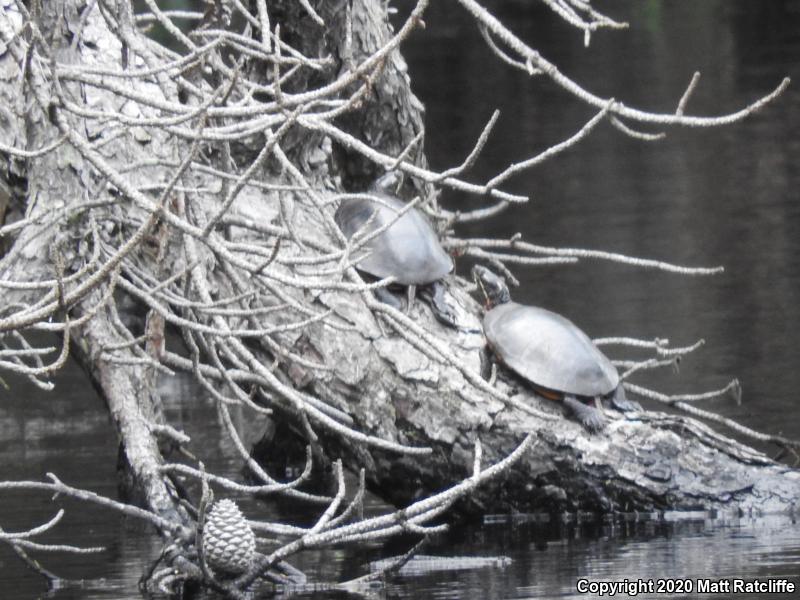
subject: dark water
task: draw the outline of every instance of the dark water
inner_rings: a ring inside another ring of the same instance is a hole
[[[576,266],[516,271],[523,284],[515,296],[558,310],[582,325],[592,336],[668,337],[679,346],[705,337],[707,346],[683,362],[680,374],[648,373],[635,380],[666,392],[699,391],[720,387],[733,377],[741,379],[745,396],[740,407],[725,397],[705,405],[765,432],[800,437],[798,342],[800,335],[800,209],[798,205],[800,133],[800,1],[602,2],[604,11],[633,25],[629,31],[596,34],[588,51],[577,33],[556,21],[546,8],[522,0],[493,3],[519,34],[591,90],[648,109],[671,111],[695,69],[704,73],[688,112],[708,115],[735,110],[772,89],[787,73],[796,80],[780,100],[747,121],[720,130],[671,130],[667,139],[653,145],[629,139],[604,124],[578,147],[510,183],[509,189],[532,196],[531,203],[464,235],[509,235],[521,230],[534,243],[608,250],[691,265],[725,265],[726,273],[712,278],[689,278],[599,262]],[[713,521],[701,519],[676,523],[579,524],[504,522],[461,528],[424,551],[432,555],[506,555],[514,560],[506,569],[479,569],[399,577],[377,596],[394,598],[528,598],[581,597],[574,586],[581,577],[596,580],[741,577],[787,578],[800,586],[800,526],[787,519]],[[593,113],[544,81],[525,79],[490,56],[454,2],[434,2],[427,16],[428,28],[404,46],[416,90],[427,106],[427,149],[433,166],[443,168],[460,162],[495,107],[504,113],[471,179],[478,182],[574,133]],[[39,479],[52,470],[68,483],[114,497],[116,448],[102,403],[73,367],[60,375],[56,392],[42,393],[11,381],[14,395],[0,389],[0,479]],[[54,503],[41,494],[8,494],[0,498],[0,526],[13,532],[42,522],[64,505],[68,516],[45,541],[105,545],[109,550],[96,557],[43,557],[46,565],[59,574],[88,579],[85,585],[55,591],[47,598],[137,599],[136,583],[144,565],[158,554],[159,542],[137,525],[102,511],[85,511],[67,501]],[[215,413],[183,379],[170,382],[172,423],[219,451],[209,468],[233,474],[240,468],[230,448],[220,440]],[[407,549],[405,540],[383,547],[305,554],[297,564],[319,580],[339,580],[365,573],[371,560]],[[0,545],[0,598],[45,597],[45,586]],[[447,206],[469,205],[470,200],[447,195]]]

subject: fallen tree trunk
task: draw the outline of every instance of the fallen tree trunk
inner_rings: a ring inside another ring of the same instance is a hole
[[[507,478],[476,491],[462,508],[473,512],[536,511],[587,511],[596,513],[669,510],[715,510],[752,514],[795,511],[800,485],[800,473],[718,433],[695,419],[652,411],[626,415],[608,410],[611,422],[601,434],[592,434],[567,417],[558,403],[540,398],[518,379],[499,378],[496,388],[514,399],[555,417],[548,421],[475,390],[463,372],[442,366],[399,336],[384,336],[370,319],[354,319],[358,332],[326,334],[322,326],[308,337],[315,351],[334,371],[312,382],[313,393],[348,412],[361,428],[404,443],[433,447],[432,455],[423,459],[396,456],[325,434],[330,456],[348,455],[351,465],[366,465],[374,487],[400,506],[471,473],[474,441],[481,441],[485,458],[491,463],[516,446],[527,433],[536,433],[540,443],[511,470]],[[447,351],[479,373],[484,340],[479,333],[454,333],[438,325],[423,308],[411,316],[437,333]],[[477,314],[479,307],[464,300]]]
[[[482,186],[461,179],[472,158],[444,174],[430,171],[419,148],[422,118],[397,47],[421,24],[422,1],[393,34],[382,2],[253,3],[243,32],[232,31],[224,2],[196,18],[200,23],[188,36],[151,2],[149,21],[158,21],[184,49],[175,54],[141,34],[129,3],[53,1],[32,15],[10,0],[3,1],[0,97],[16,99],[0,149],[29,182],[26,217],[1,231],[15,242],[0,264],[3,303],[0,331],[52,330],[64,334],[60,357],[47,367],[23,351],[3,364],[39,380],[76,352],[107,401],[132,479],[147,510],[174,523],[174,532],[188,545],[195,522],[166,473],[176,471],[243,494],[243,488],[223,478],[165,463],[155,438],[163,431],[202,458],[202,441],[189,442],[165,427],[154,390],[155,375],[174,368],[190,372],[217,401],[223,424],[231,402],[289,425],[337,480],[337,458],[354,471],[364,469],[370,487],[399,505],[421,500],[448,486],[462,491],[420,514],[430,520],[457,499],[462,512],[524,510],[613,512],[672,509],[711,509],[761,513],[794,511],[800,491],[800,474],[688,418],[650,412],[614,416],[603,434],[591,435],[509,375],[484,380],[485,342],[480,330],[480,309],[462,278],[447,276],[448,302],[457,314],[460,329],[443,328],[420,301],[408,315],[374,299],[372,289],[392,282],[365,283],[352,265],[359,249],[345,239],[331,218],[336,204],[378,171],[397,169],[415,182],[404,190],[428,193],[434,184],[486,196],[485,216],[521,199],[497,188],[517,167]],[[314,529],[291,532],[314,544],[337,543],[322,533],[337,522],[342,499],[319,497],[280,483],[250,460],[259,490],[332,506]],[[607,99],[598,115],[556,151],[580,140],[603,118],[653,120],[674,125],[721,124],[733,120],[639,113]],[[441,211],[430,194],[422,202],[452,246],[504,269],[489,243],[459,241],[448,231],[461,220],[478,217]],[[147,314],[146,326],[124,325],[115,312],[118,298],[132,298]],[[561,74],[532,58],[518,39],[500,38],[529,64],[560,81]],[[457,486],[461,480],[483,482],[480,455],[486,463],[505,465],[486,486]],[[698,275],[703,271],[610,255],[603,257]],[[500,26],[464,0],[484,26],[500,37]],[[291,551],[282,548],[257,563],[268,570]],[[181,334],[182,348],[165,344],[165,327]],[[541,250],[513,239],[508,248],[537,255]],[[547,260],[573,260],[587,253],[551,252]],[[539,440],[531,451],[515,453],[530,433]],[[399,512],[384,531],[402,530]],[[231,443],[241,447],[234,427],[229,428]]]

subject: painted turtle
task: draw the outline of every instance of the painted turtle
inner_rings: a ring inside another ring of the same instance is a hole
[[[639,404],[627,399],[616,368],[581,329],[563,316],[542,308],[523,305],[511,301],[508,289],[503,279],[485,267],[477,265],[472,270],[473,276],[483,289],[490,307],[483,319],[484,332],[490,346],[502,362],[530,383],[540,395],[550,399],[561,400],[587,429],[594,431],[601,429],[605,421],[601,407],[601,399],[609,399],[614,407],[622,411],[641,410]],[[594,401],[596,407],[588,405],[587,401]]]
[[[342,201],[334,216],[335,222],[349,239],[358,232],[360,236],[366,236],[394,221],[388,228],[370,239],[361,249],[370,251],[356,266],[360,271],[376,278],[395,277],[396,284],[408,287],[408,299],[407,310],[411,309],[417,286],[425,286],[424,291],[431,304],[435,316],[448,325],[455,326],[455,316],[444,300],[444,287],[440,280],[453,270],[453,261],[441,246],[437,235],[423,215],[413,207],[397,217],[406,205],[380,187],[380,182],[366,195],[349,197]],[[384,289],[378,289],[375,294],[380,300],[400,309],[403,304],[396,296]]]

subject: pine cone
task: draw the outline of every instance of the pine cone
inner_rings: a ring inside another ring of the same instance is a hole
[[[255,536],[243,515],[235,503],[229,499],[222,499],[214,504],[208,514],[205,525],[202,538],[203,551],[207,563],[213,570],[233,574],[237,574],[246,571],[253,559],[255,552]]]

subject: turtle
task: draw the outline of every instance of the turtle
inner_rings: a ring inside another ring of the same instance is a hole
[[[582,330],[566,317],[543,308],[521,304],[511,301],[509,290],[502,278],[481,265],[475,265],[472,270],[473,277],[484,291],[488,309],[483,318],[484,333],[488,344],[500,361],[527,381],[539,395],[549,399],[560,400],[589,431],[599,431],[605,424],[601,400],[610,400],[613,406],[622,411],[642,410],[639,404],[626,398],[617,369]],[[591,400],[596,406],[588,405]]]
[[[397,285],[406,286],[408,291],[406,310],[410,311],[418,287],[422,288],[425,296],[430,302],[434,315],[445,324],[456,328],[455,315],[445,302],[442,278],[453,270],[453,261],[449,254],[442,248],[437,235],[422,213],[413,207],[408,209],[402,201],[385,190],[380,181],[366,194],[346,197],[335,212],[334,220],[348,239],[358,232],[360,236],[366,236],[392,222],[385,230],[368,240],[362,248],[370,252],[356,264],[356,268],[363,273],[376,278],[394,277]],[[378,299],[397,308],[402,308],[402,301],[383,287],[375,291]]]

